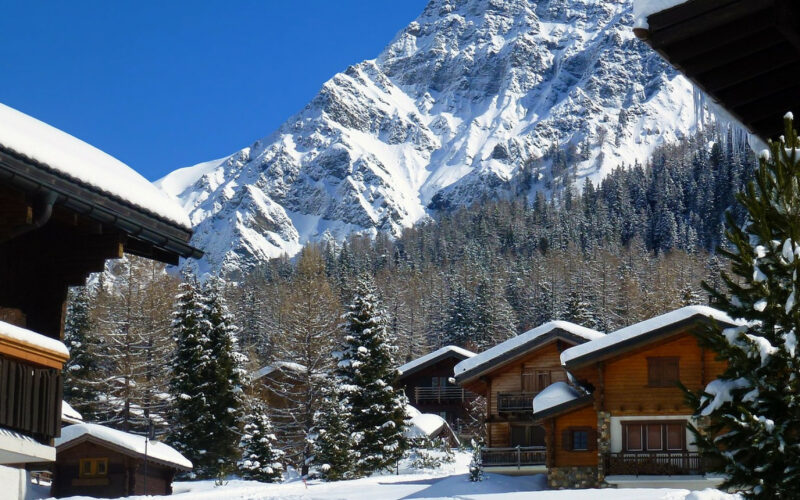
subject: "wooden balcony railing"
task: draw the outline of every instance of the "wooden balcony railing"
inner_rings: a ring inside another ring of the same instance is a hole
[[[498,412],[533,412],[533,399],[539,392],[512,392],[510,393],[498,393]]]
[[[674,452],[633,452],[611,453],[605,455],[605,463],[606,475],[685,475],[704,474],[706,470],[705,461],[697,452],[681,451]]]
[[[477,395],[460,387],[450,386],[439,386],[437,387],[415,387],[415,401],[420,403],[443,402],[450,402],[465,401],[474,399]]]
[[[487,467],[498,466],[514,466],[518,467],[534,465],[544,465],[546,462],[546,449],[543,447],[519,447],[499,448],[482,448],[481,455],[482,464]]]

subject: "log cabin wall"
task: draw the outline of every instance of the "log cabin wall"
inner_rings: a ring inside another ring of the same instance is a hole
[[[588,466],[594,467],[598,466],[598,454],[596,449],[597,413],[591,405],[556,417],[552,428],[548,425],[544,426],[552,437],[548,436],[548,444],[553,443],[552,447],[548,446],[549,453],[552,453],[552,462],[555,467]],[[574,429],[587,430],[589,434],[589,445],[587,450],[573,451],[565,434]],[[591,437],[595,437],[595,444],[591,443]]]

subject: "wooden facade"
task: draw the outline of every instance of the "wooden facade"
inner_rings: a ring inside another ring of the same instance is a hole
[[[469,422],[468,413],[470,404],[478,395],[451,382],[456,364],[465,359],[464,355],[454,351],[447,351],[427,362],[414,367],[414,369],[403,372],[396,379],[395,386],[404,390],[410,404],[423,413],[432,413],[441,416],[456,433],[461,433]]]
[[[177,469],[174,465],[148,460],[145,482],[145,462],[143,458],[123,449],[98,441],[87,440],[64,450],[58,450],[53,479],[51,494],[56,497],[64,497],[81,495],[102,498],[114,498],[135,495],[170,495],[172,491],[172,482]]]
[[[693,410],[687,404],[679,383],[694,391],[699,391],[726,369],[726,361],[717,359],[716,354],[700,346],[693,332],[709,324],[709,319],[691,308],[685,308],[686,313],[680,321],[658,327],[631,337],[620,335],[620,341],[575,358],[568,358],[565,364],[576,385],[589,395],[534,415],[543,425],[547,433],[548,453],[548,468],[557,469],[581,467],[595,469],[599,484],[608,476],[669,475],[674,476],[703,474],[703,464],[691,441],[687,425],[692,418]]]

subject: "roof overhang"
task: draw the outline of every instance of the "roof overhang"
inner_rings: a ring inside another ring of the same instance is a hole
[[[454,351],[446,351],[437,356],[434,357],[421,364],[402,372],[396,379],[398,381],[446,359],[453,358],[461,361],[469,357],[465,355]]]
[[[498,356],[459,374],[455,375],[456,382],[463,385],[471,382],[490,372],[494,371],[518,360],[530,354],[536,350],[552,343],[558,340],[562,340],[570,343],[574,345],[582,344],[589,341],[585,338],[571,333],[562,329],[557,328],[547,333],[539,336],[523,344]]]
[[[129,237],[124,249],[129,253],[158,260],[170,264],[177,264],[179,257],[190,258],[201,258],[204,252],[189,245],[191,231],[123,201],[112,197],[76,180],[70,178],[47,166],[19,155],[0,146],[0,182],[4,182],[32,195],[51,193],[56,195],[56,203],[93,220],[116,227]]]
[[[774,138],[783,133],[782,116],[788,111],[800,111],[800,3],[795,0],[691,0],[647,16],[648,28],[633,29],[635,33],[748,129],[763,140]]]
[[[709,326],[716,324],[731,327],[736,325],[723,322],[698,313],[687,318],[621,341],[571,359],[565,362],[564,366],[569,370],[574,370],[593,363],[616,357],[655,342],[667,339],[672,336],[686,332],[689,327],[700,325]]]
[[[55,460],[56,452],[54,447],[42,444],[38,442],[31,437],[9,429],[4,428],[0,428],[0,465],[5,464],[15,464],[45,462],[51,462]]]
[[[134,457],[143,460],[145,460],[145,455],[141,453],[136,452],[124,447],[89,434],[84,434],[55,447],[56,453],[65,451],[85,442],[90,442],[117,452],[127,456]],[[146,458],[148,462],[185,472],[191,471],[192,469],[183,465],[174,462],[162,460],[149,455]]]
[[[593,394],[588,394],[578,398],[553,406],[541,411],[533,413],[533,419],[539,421],[547,418],[551,418],[586,406],[592,404],[594,399]]]

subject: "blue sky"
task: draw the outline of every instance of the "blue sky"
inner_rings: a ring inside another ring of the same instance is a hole
[[[349,65],[376,56],[394,35],[421,12],[428,0],[323,0],[203,1],[195,2],[163,1],[114,2],[104,1],[51,2],[2,0],[0,22],[0,102],[61,128],[126,162],[152,181],[177,168],[227,155],[268,134],[313,97],[323,82]]]

